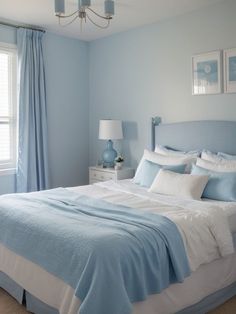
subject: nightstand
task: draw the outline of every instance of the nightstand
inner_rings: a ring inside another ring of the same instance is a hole
[[[119,180],[133,178],[134,174],[134,169],[130,168],[124,167],[120,170],[116,170],[113,168],[102,168],[101,166],[97,166],[95,167],[89,167],[89,184],[91,184],[104,181],[113,180]]]

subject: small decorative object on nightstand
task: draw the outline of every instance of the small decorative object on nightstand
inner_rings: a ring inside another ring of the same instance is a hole
[[[120,170],[116,170],[113,168],[104,168],[100,166],[95,166],[97,167],[89,167],[89,184],[97,183],[99,182],[111,180],[121,180],[126,179],[133,178],[134,174],[134,169],[130,168],[124,167]]]
[[[116,157],[115,160],[115,170],[121,170],[123,166],[124,160],[124,158],[120,155]]]

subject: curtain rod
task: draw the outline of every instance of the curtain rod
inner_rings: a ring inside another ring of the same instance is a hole
[[[17,24],[10,22],[4,21],[0,21],[0,25],[11,27],[18,28],[24,28],[37,31],[41,31],[41,32],[45,33],[46,31],[42,29],[36,27],[24,25],[22,24]]]

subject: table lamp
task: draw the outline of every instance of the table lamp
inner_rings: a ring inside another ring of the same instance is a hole
[[[100,120],[99,127],[99,139],[103,140],[107,140],[107,145],[105,150],[104,151],[102,156],[103,160],[103,167],[114,167],[115,159],[117,157],[117,153],[115,149],[113,148],[113,144],[112,140],[116,140],[123,139],[122,121],[118,120]]]

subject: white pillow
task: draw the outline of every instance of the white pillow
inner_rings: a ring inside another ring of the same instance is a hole
[[[202,168],[213,171],[220,172],[236,172],[236,161],[234,160],[227,162],[229,163],[221,162],[213,162],[199,158],[198,157],[196,165]]]
[[[203,151],[201,155],[201,158],[207,161],[209,161],[214,163],[218,163],[222,165],[223,164],[227,165],[231,167],[235,167],[236,169],[236,160],[232,160],[226,159],[213,153],[209,151]]]
[[[216,154],[215,154],[210,151],[205,150],[203,151],[202,151],[201,155],[201,159],[202,159],[213,162],[218,162],[219,160],[219,159]]]
[[[171,171],[161,169],[157,175],[154,181],[149,190],[149,192],[169,195],[176,196],[189,199],[200,200],[209,178],[209,175],[199,175],[181,174],[175,173]]]
[[[157,144],[155,148],[155,152],[163,155],[178,156],[182,157],[191,156],[192,158],[196,158],[200,156],[200,153],[198,152],[193,151],[189,152],[177,151],[170,149],[167,148],[161,145],[159,145]]]
[[[195,161],[195,158],[192,158],[192,156],[185,155],[183,156],[167,156],[156,153],[145,149],[144,152],[143,156],[137,168],[136,173],[134,179],[135,180],[136,175],[140,170],[142,166],[142,162],[145,160],[147,160],[156,163],[160,165],[170,166],[173,165],[173,166],[178,165],[183,165],[185,164],[189,166],[188,169],[189,171],[187,172],[191,172],[190,171],[191,164]]]

